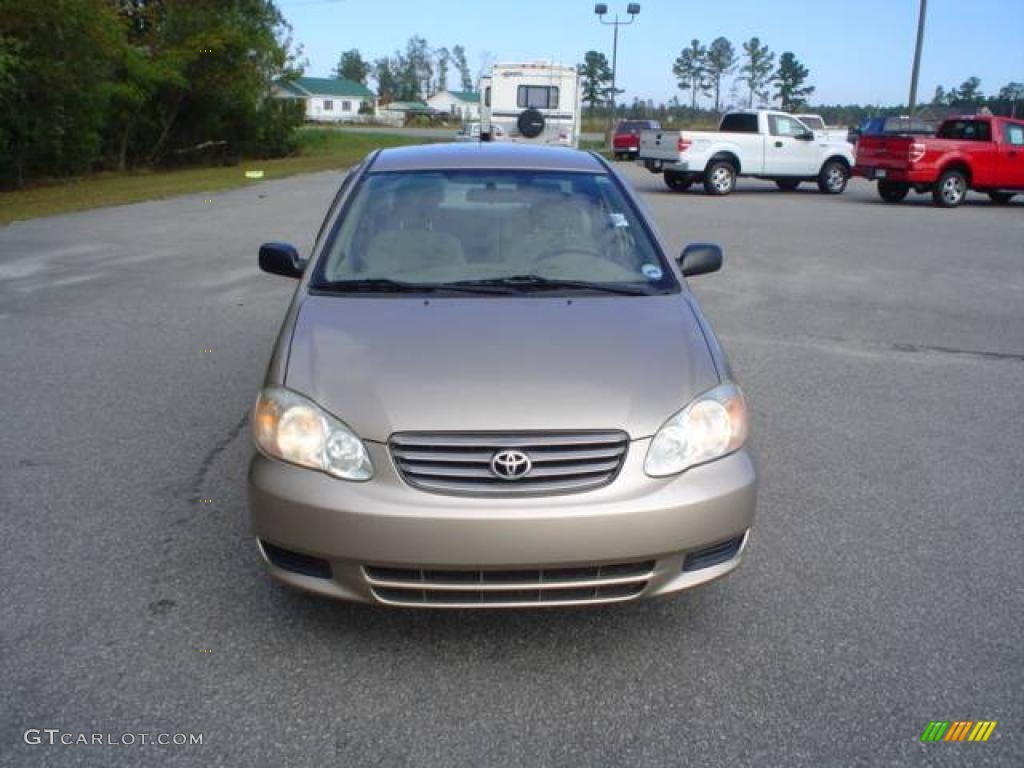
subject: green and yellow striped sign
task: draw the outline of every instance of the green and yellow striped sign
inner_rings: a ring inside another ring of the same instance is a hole
[[[988,741],[998,721],[931,721],[921,735],[921,742],[939,742]]]

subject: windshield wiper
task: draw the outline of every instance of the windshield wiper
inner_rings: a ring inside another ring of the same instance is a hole
[[[365,278],[358,279],[331,281],[313,285],[313,289],[335,292],[380,292],[384,293],[391,292],[397,293],[402,292],[419,292],[432,290],[431,286],[426,286],[385,278]]]
[[[445,292],[490,293],[509,294],[515,291],[500,286],[476,285],[457,283],[415,283],[385,278],[364,278],[346,280],[332,281],[314,285],[312,289],[342,293],[379,292],[384,293],[428,293]]]
[[[643,287],[612,283],[599,283],[580,280],[549,278],[533,274],[525,274],[502,277],[474,280],[466,280],[437,284],[442,288],[458,288],[495,287],[510,288],[525,292],[539,290],[576,289],[587,290],[624,295],[650,295]]]

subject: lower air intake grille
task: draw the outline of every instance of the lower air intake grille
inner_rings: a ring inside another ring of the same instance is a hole
[[[744,536],[739,536],[709,547],[687,554],[684,561],[683,571],[693,571],[724,563],[734,558],[739,551],[743,541]]]
[[[620,431],[596,432],[443,433],[400,433],[393,435],[389,443],[390,452],[403,479],[410,485],[430,492],[487,497],[506,497],[573,493],[595,489],[610,483],[621,468],[627,450],[628,436]],[[501,452],[515,452],[529,460],[521,464],[527,470],[514,479],[506,479],[492,470],[492,463]]]
[[[408,605],[483,606],[511,606],[614,602],[637,596],[644,590],[653,572],[655,561],[596,566],[505,570],[445,570],[364,566],[364,573],[376,597],[384,602]]]
[[[260,544],[264,553],[269,561],[274,565],[285,570],[300,574],[319,578],[328,579],[332,577],[332,571],[329,561],[282,548],[261,540]]]

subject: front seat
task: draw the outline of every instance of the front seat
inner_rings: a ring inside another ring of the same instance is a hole
[[[426,230],[395,230],[381,233],[372,240],[365,256],[366,271],[372,275],[397,279],[414,279],[421,273],[466,264],[462,247],[458,239],[448,233]]]
[[[439,230],[440,208],[444,198],[444,187],[441,179],[425,176],[406,182],[394,191],[388,223],[389,230],[379,233],[370,243],[365,256],[366,271],[371,274],[399,279],[414,279],[421,273],[466,264],[462,243],[451,234]]]
[[[440,210],[445,195],[443,182],[438,177],[425,176],[404,183],[393,192],[389,227],[400,230],[433,230],[439,228]]]

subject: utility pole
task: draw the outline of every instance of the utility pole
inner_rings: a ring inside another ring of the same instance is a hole
[[[919,72],[925,24],[927,0],[920,0],[920,5],[917,34],[915,51],[909,97],[909,114],[913,116],[916,106],[916,102]]]
[[[607,4],[601,3],[595,5],[595,12],[602,24],[614,26],[611,88],[608,102],[608,112],[606,128],[606,141],[608,148],[612,149],[614,120],[616,108],[616,95],[617,45],[619,26],[631,25],[640,11],[640,4],[631,2],[627,7],[628,21],[620,21],[617,13],[613,21],[605,21],[604,16],[607,12]]]

